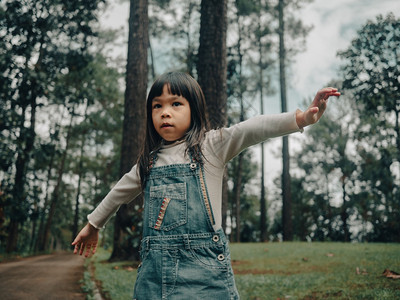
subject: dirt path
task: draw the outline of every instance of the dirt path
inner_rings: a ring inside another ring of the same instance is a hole
[[[84,270],[83,263],[85,258],[69,253],[57,253],[59,254],[45,255],[28,258],[13,262],[0,263],[0,298],[3,300],[44,299],[48,300],[57,299],[63,300],[74,299],[85,299],[85,295],[81,291],[79,281],[82,279]]]

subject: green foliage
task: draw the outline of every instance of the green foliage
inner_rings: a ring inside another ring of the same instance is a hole
[[[375,21],[369,21],[358,31],[358,35],[347,49],[338,54],[344,61],[342,69],[343,79],[343,89],[356,104],[355,106],[360,120],[356,130],[355,145],[360,156],[358,184],[362,188],[354,195],[359,201],[358,210],[364,221],[372,226],[372,230],[367,235],[366,239],[380,241],[400,241],[400,225],[398,221],[400,213],[400,173],[400,94],[399,85],[400,71],[398,67],[398,51],[400,44],[400,19],[389,13],[386,17],[378,16]]]
[[[349,48],[337,54],[346,61],[343,67],[344,80],[343,88],[352,92],[355,100],[366,109],[362,113],[374,115],[379,117],[389,112],[399,110],[399,94],[398,79],[400,75],[400,71],[398,67],[398,60],[400,40],[400,19],[396,19],[393,14],[388,14],[386,17],[378,16],[375,21],[370,21],[358,31],[358,36],[352,42]],[[384,123],[380,126],[388,125]],[[390,124],[389,120],[386,121]]]
[[[301,171],[292,181],[293,197],[293,219],[296,237],[301,240],[309,239],[321,241],[330,240],[339,241],[358,240],[389,242],[399,241],[400,225],[398,221],[400,213],[399,200],[400,179],[399,174],[400,133],[399,128],[400,113],[398,84],[393,84],[398,80],[399,72],[393,64],[394,54],[400,44],[400,22],[390,13],[386,18],[378,16],[376,22],[370,21],[358,31],[359,35],[348,49],[339,53],[345,62],[341,72],[345,80],[330,85],[339,87],[343,94],[340,99],[330,102],[329,109],[318,124],[308,129],[302,143],[302,149],[296,156],[296,162]],[[278,221],[273,231],[280,232]]]
[[[73,220],[74,198],[78,178],[84,178],[79,199],[85,198],[86,206],[81,212],[87,213],[105,194],[117,176],[120,134],[122,110],[122,98],[118,80],[121,76],[109,61],[95,45],[100,42],[97,36],[97,13],[104,0],[79,1],[68,2],[52,1],[4,1],[1,6],[0,31],[0,96],[2,103],[0,107],[1,131],[0,155],[1,165],[0,173],[1,189],[3,194],[5,219],[0,224],[1,233],[8,225],[10,249],[16,250],[17,240],[25,242],[19,244],[19,251],[33,251],[42,236],[51,201],[56,201],[55,222],[50,230],[54,239],[51,247],[68,247],[72,237],[70,229]],[[63,176],[64,181],[55,197],[56,176]],[[64,152],[68,153],[65,168],[59,167]],[[72,122],[72,133],[67,144],[69,122]],[[5,248],[5,238],[0,239],[0,249]],[[19,227],[20,236],[12,229]],[[83,214],[80,218],[85,223]]]
[[[252,159],[252,155],[251,151],[244,151],[242,157],[241,181],[240,192],[240,240],[243,242],[257,241],[259,238],[258,230],[259,226],[259,218],[257,213],[259,210],[259,200],[254,194],[255,190],[253,188],[252,182],[256,177],[258,168],[256,164]],[[238,157],[236,157],[230,161],[228,165],[228,176],[231,187],[228,192],[228,201],[230,204],[230,213],[232,222],[236,221],[235,216],[236,207],[235,198],[237,178],[239,175],[238,170]],[[235,230],[235,225],[231,234],[233,237]]]

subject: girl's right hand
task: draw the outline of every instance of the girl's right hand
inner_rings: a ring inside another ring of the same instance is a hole
[[[99,229],[97,229],[89,223],[88,223],[79,233],[75,239],[72,243],[72,245],[76,247],[74,247],[74,252],[72,253],[77,254],[79,251],[79,255],[82,255],[86,248],[85,258],[86,256],[87,258],[90,254],[94,254],[96,251],[99,235]]]

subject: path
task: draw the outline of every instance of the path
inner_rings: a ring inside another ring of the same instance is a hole
[[[13,262],[0,263],[0,298],[3,300],[23,300],[25,299],[38,300],[44,299],[49,300],[66,300],[71,299],[84,300],[85,296],[81,291],[79,282],[83,277],[84,268],[83,266],[84,258],[70,253],[58,253],[56,254],[39,256],[27,258]]]

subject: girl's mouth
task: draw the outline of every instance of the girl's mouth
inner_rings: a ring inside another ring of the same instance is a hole
[[[172,125],[168,123],[165,123],[161,125],[161,128],[165,128],[172,127]]]

